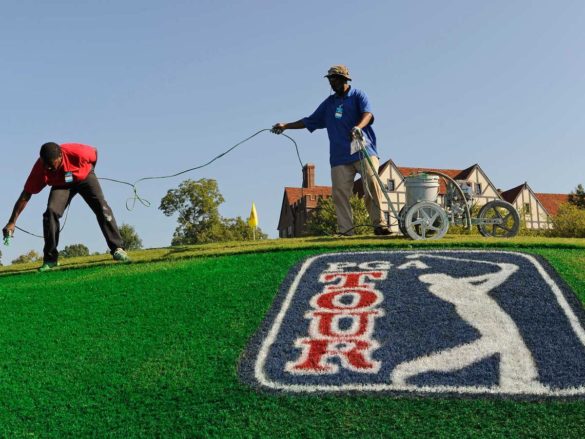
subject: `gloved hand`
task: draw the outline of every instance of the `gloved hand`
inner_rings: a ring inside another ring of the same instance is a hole
[[[285,124],[281,123],[278,123],[272,126],[271,132],[275,134],[283,134],[281,133],[285,130],[284,127]]]
[[[15,225],[11,223],[9,223],[2,229],[3,235],[3,237],[6,238],[12,237],[13,233],[14,233]]]
[[[363,139],[363,133],[360,127],[354,126],[351,131],[351,135],[352,139],[361,140]]]
[[[9,222],[2,230],[3,234],[4,242],[5,245],[9,245],[11,239],[14,232],[15,226],[14,224],[10,223]]]

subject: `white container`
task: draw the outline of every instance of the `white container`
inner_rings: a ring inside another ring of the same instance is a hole
[[[423,173],[405,177],[406,197],[407,206],[410,206],[421,201],[425,201],[436,202],[438,196],[439,182],[439,177],[434,175],[428,175]]]

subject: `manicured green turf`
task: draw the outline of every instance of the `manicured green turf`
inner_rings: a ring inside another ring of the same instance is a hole
[[[384,237],[363,235],[348,237],[313,237],[231,242],[181,246],[133,251],[129,253],[134,262],[146,262],[176,260],[198,257],[204,257],[235,254],[282,251],[289,250],[311,249],[316,250],[323,249],[378,248],[392,249],[403,248],[472,248],[522,249],[539,248],[576,249],[585,249],[585,239],[573,238],[551,238],[524,236],[519,236],[512,238],[486,238],[476,235],[447,235],[439,240],[428,240],[414,241],[401,236]],[[61,259],[60,263],[63,269],[109,264],[114,263],[110,255],[102,255]],[[0,276],[35,271],[40,266],[39,262],[31,263],[0,266]]]
[[[153,263],[99,266],[51,273],[0,277],[0,436],[64,436],[253,437],[371,437],[394,436],[419,437],[582,437],[585,430],[585,401],[527,402],[492,400],[426,399],[393,399],[386,396],[279,396],[258,393],[239,382],[235,368],[246,343],[259,326],[288,270],[299,260],[324,250],[300,249]],[[585,249],[529,249],[549,259],[585,303]]]

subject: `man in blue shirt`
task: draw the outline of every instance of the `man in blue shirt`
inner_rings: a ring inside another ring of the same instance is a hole
[[[324,100],[310,116],[291,123],[277,123],[271,128],[274,133],[279,134],[288,129],[307,129],[311,132],[317,129],[327,128],[330,145],[330,157],[333,201],[335,206],[339,233],[353,236],[353,218],[349,200],[352,193],[356,173],[362,173],[362,168],[366,171],[362,178],[365,185],[365,201],[376,235],[390,235],[381,206],[382,200],[382,193],[375,176],[368,164],[360,162],[360,152],[351,153],[351,143],[353,138],[361,134],[366,142],[366,147],[375,170],[379,169],[379,161],[376,146],[376,137],[372,127],[374,117],[367,95],[362,91],[351,87],[348,83],[351,79],[348,68],[343,65],[335,65],[330,68],[325,76],[329,81],[331,88],[335,93]]]

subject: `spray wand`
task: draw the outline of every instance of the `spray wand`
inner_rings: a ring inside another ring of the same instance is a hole
[[[5,246],[10,246],[10,243],[13,237],[9,230],[5,229],[3,231],[3,242]]]

